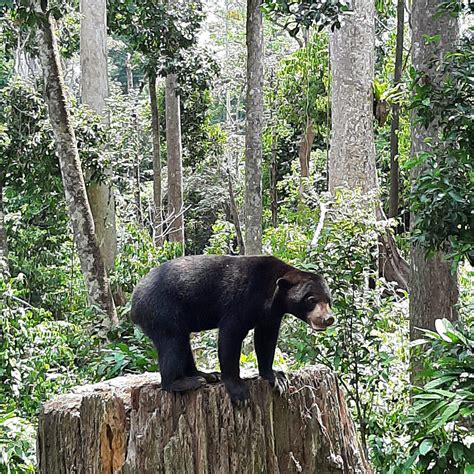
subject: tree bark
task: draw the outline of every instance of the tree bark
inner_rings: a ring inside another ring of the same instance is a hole
[[[0,179],[0,275],[7,274],[9,270],[8,259],[8,243],[5,225],[4,209],[3,204],[3,189],[2,182]]]
[[[417,328],[433,329],[436,318],[458,319],[455,306],[458,300],[457,275],[451,272],[451,264],[441,252],[431,257],[426,257],[426,249],[419,246],[413,245],[411,251],[412,258],[410,280],[410,339],[416,339],[421,335]],[[440,58],[448,52],[455,49],[459,34],[459,28],[458,19],[446,12],[440,13],[441,0],[418,0],[413,3],[412,14],[412,62],[416,71],[427,74],[432,85],[438,83],[442,80],[441,74],[432,67],[432,60]],[[412,129],[411,152],[413,156],[437,146],[438,128],[435,120],[426,128],[418,122],[415,110],[412,116]],[[411,181],[417,180],[422,172],[425,165],[420,165],[412,170]],[[416,379],[419,366],[416,361],[412,359],[413,365],[412,379]],[[428,41],[434,35],[439,35],[439,41]],[[415,222],[417,216],[411,216],[411,222]]]
[[[245,255],[245,245],[241,228],[239,215],[234,193],[231,174],[229,170],[227,170],[227,174],[229,195],[229,205],[236,233],[237,242],[239,247],[239,255]]]
[[[377,188],[373,123],[373,85],[375,52],[374,0],[353,0],[353,14],[345,16],[343,25],[331,35],[330,46],[332,77],[332,122],[331,143],[329,157],[329,188],[332,194],[340,186],[366,193]]]
[[[152,120],[153,154],[153,198],[154,202],[153,225],[154,242],[156,247],[160,247],[163,243],[162,200],[162,188],[161,165],[161,148],[160,125],[160,118],[157,99],[156,78],[156,74],[150,72],[149,77],[149,83],[150,105]]]
[[[339,186],[364,193],[378,190],[376,169],[373,118],[373,93],[372,84],[374,76],[375,48],[374,0],[353,0],[353,14],[347,16],[342,27],[331,35],[330,48],[332,76],[332,122],[331,143],[329,157],[329,188],[332,194]],[[396,281],[401,288],[407,289],[408,265],[402,257],[391,234],[388,232],[380,237],[379,271],[389,281]],[[374,207],[374,216],[381,220],[386,218],[381,208]]]
[[[125,66],[126,70],[127,86],[127,94],[130,94],[134,86],[133,83],[133,73],[131,63],[131,54],[127,53]]]
[[[245,165],[245,247],[247,255],[261,254],[262,250],[262,177],[261,173],[262,155],[263,107],[263,22],[261,7],[261,0],[247,0],[246,42],[247,46],[247,83],[246,106],[246,131],[245,150],[246,154]]]
[[[42,65],[49,115],[58,153],[66,201],[73,228],[74,235],[82,270],[86,283],[90,303],[98,307],[106,313],[114,325],[118,321],[103,259],[101,255],[94,228],[94,223],[87,196],[74,130],[71,125],[70,117],[67,109],[60,60],[55,37],[54,26],[49,16],[43,12],[41,5],[47,3],[39,0],[35,0],[31,4],[36,11],[39,22],[37,33],[40,60]]]
[[[277,157],[276,138],[275,133],[273,133],[272,140],[272,151],[270,167],[270,195],[271,203],[270,201],[272,221],[272,225],[275,229],[278,225],[278,191],[277,186],[278,178]]]
[[[392,118],[390,136],[390,181],[389,204],[389,218],[393,218],[398,215],[399,199],[399,166],[398,155],[399,151],[398,144],[398,138],[400,114],[400,106],[399,102],[394,102],[392,109]],[[398,0],[397,5],[397,31],[394,76],[394,87],[401,83],[403,53],[404,31],[404,0]]]
[[[182,156],[181,128],[180,107],[180,98],[176,91],[177,83],[176,74],[169,74],[166,78],[166,89],[165,93],[166,111],[166,131],[167,153],[168,181],[168,208],[169,230],[168,234],[170,242],[176,242],[181,243],[184,247],[184,218],[183,195]]]
[[[144,220],[142,204],[141,189],[141,164],[140,141],[140,129],[138,119],[139,93],[137,93],[134,100],[134,109],[132,113],[133,123],[133,127],[135,132],[133,137],[135,157],[133,170],[135,183],[134,191],[135,203],[137,214],[138,227],[143,228],[144,224]]]
[[[107,121],[106,112],[106,100],[109,94],[107,60],[106,0],[80,0],[80,7],[81,14],[80,39],[81,87],[81,101],[88,106]],[[111,180],[112,171],[109,166],[105,171],[105,181],[98,182],[88,179],[87,192],[95,226],[95,231],[103,259],[108,271],[113,269],[117,250],[117,241],[115,211],[115,203]]]
[[[315,136],[311,119],[308,119],[303,136],[299,145],[298,153],[300,164],[300,174],[301,178],[308,178],[310,175],[310,159],[311,151],[313,144]]]
[[[370,469],[359,446],[353,424],[335,374],[324,366],[315,366],[290,376],[290,389],[281,396],[269,386],[268,382],[254,377],[248,381],[251,397],[249,406],[240,408],[232,406],[223,384],[208,385],[203,389],[182,394],[162,392],[158,374],[130,375],[94,385],[79,387],[71,394],[61,396],[45,405],[40,416],[38,432],[38,455],[39,472],[43,474],[83,473],[207,473],[211,474],[282,473],[369,473]]]

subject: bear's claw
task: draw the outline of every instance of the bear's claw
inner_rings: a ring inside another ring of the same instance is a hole
[[[275,380],[273,386],[278,392],[281,395],[287,391],[289,387],[289,380],[287,376],[284,372],[278,371],[274,371],[275,376]]]
[[[206,380],[207,383],[217,383],[219,382],[221,378],[221,374],[218,372],[208,372],[198,371],[198,375]]]

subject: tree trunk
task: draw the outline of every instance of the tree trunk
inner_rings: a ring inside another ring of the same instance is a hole
[[[458,300],[457,274],[451,273],[451,263],[445,259],[445,255],[439,253],[431,257],[426,257],[426,249],[415,245],[411,250],[412,258],[410,280],[410,339],[417,339],[421,334],[416,328],[434,329],[434,323],[437,318],[446,318],[452,321],[458,317],[455,307]],[[445,12],[441,14],[439,11],[443,3],[441,0],[418,0],[413,3],[412,14],[412,62],[416,71],[426,73],[433,85],[443,80],[439,73],[431,67],[432,60],[441,58],[446,53],[455,49],[459,33],[458,19]],[[412,117],[412,133],[411,152],[413,156],[437,146],[436,139],[438,135],[436,121],[432,122],[428,128],[418,123],[415,110]],[[417,180],[424,168],[424,164],[413,169],[411,177],[413,181]],[[415,381],[419,366],[414,359],[412,377]],[[435,36],[439,36],[439,41],[428,40]],[[415,222],[417,216],[411,216],[411,222]],[[431,139],[431,143],[427,144],[427,139]]]
[[[239,247],[239,255],[245,255],[245,245],[241,228],[239,215],[234,193],[231,175],[228,169],[227,174],[228,184],[230,209],[236,233],[237,242]]]
[[[324,366],[315,366],[290,376],[290,389],[281,396],[269,386],[268,382],[255,377],[248,380],[251,396],[249,407],[233,407],[222,383],[214,384],[193,392],[175,394],[161,391],[159,374],[130,375],[94,385],[79,387],[73,393],[61,396],[45,405],[40,416],[38,432],[38,461],[40,474],[93,473],[207,473],[211,474],[282,473],[369,473],[370,469],[358,444],[353,422],[350,418],[344,396],[338,385],[335,374]]]
[[[409,280],[410,268],[408,263],[402,256],[392,233],[388,230],[379,236],[379,257],[378,262],[379,274],[385,278],[388,281],[397,283],[400,289],[408,292],[409,286]],[[376,209],[376,216],[379,221],[383,221],[387,219],[380,204]]]
[[[59,159],[66,201],[73,228],[74,235],[82,270],[86,283],[90,303],[98,307],[106,313],[114,325],[118,322],[105,267],[94,230],[94,223],[88,200],[78,152],[74,130],[71,125],[70,117],[67,109],[60,61],[55,36],[54,27],[49,16],[43,12],[41,5],[47,3],[39,0],[35,0],[32,5],[37,12],[38,24],[37,38],[40,58],[42,66],[50,119]]]
[[[106,120],[106,100],[109,94],[108,82],[107,59],[106,0],[80,0],[81,18],[80,35],[81,89],[81,98],[83,103],[87,105]],[[95,225],[95,230],[101,253],[107,270],[113,269],[117,250],[117,243],[114,196],[111,182],[112,172],[110,166],[105,172],[105,181],[99,183],[88,179],[87,193]]]
[[[389,218],[393,218],[398,215],[399,199],[399,186],[398,137],[400,113],[400,104],[396,101],[392,107],[392,118],[390,136],[390,182],[389,205]],[[397,30],[396,47],[394,77],[394,87],[401,83],[403,53],[404,31],[404,0],[398,0],[397,5]]]
[[[144,228],[144,222],[141,192],[141,165],[140,142],[140,129],[138,120],[139,92],[137,92],[134,101],[134,108],[132,117],[133,119],[134,136],[133,137],[135,157],[133,171],[135,184],[134,189],[135,205],[137,213],[137,220],[140,228]]]
[[[310,159],[311,151],[313,144],[315,136],[311,119],[308,119],[302,139],[299,145],[298,153],[300,164],[300,174],[301,178],[308,178],[310,175]]]
[[[127,94],[130,94],[134,86],[133,83],[133,75],[131,63],[131,54],[127,53],[125,66],[126,68],[127,88]]]
[[[4,273],[8,273],[9,269],[8,260],[8,244],[6,231],[5,224],[4,212],[3,203],[3,189],[2,182],[0,179],[0,275],[3,275]]]
[[[261,174],[262,154],[263,108],[263,22],[261,7],[261,0],[247,0],[247,15],[246,32],[247,54],[247,84],[246,107],[246,139],[245,148],[246,153],[245,168],[246,172],[245,179],[245,244],[246,254],[251,255],[260,254],[262,250],[262,178]]]
[[[330,47],[332,78],[332,127],[329,160],[329,188],[332,193],[340,186],[365,193],[377,188],[373,123],[373,96],[372,83],[374,75],[374,46],[375,38],[374,15],[374,0],[353,0],[353,14],[345,16],[342,27],[331,35]]]
[[[272,225],[275,229],[278,225],[278,192],[277,185],[278,179],[277,158],[276,137],[274,132],[272,138],[272,151],[270,167],[270,195],[271,203],[270,201],[272,221]]]
[[[160,119],[157,99],[156,78],[156,73],[149,73],[149,83],[150,105],[152,120],[153,154],[153,199],[154,203],[153,222],[153,226],[154,242],[156,247],[160,247],[163,243],[162,204],[161,150],[160,123]]]
[[[166,131],[167,153],[168,181],[168,211],[169,229],[168,233],[170,241],[181,243],[184,247],[184,223],[182,157],[181,130],[180,105],[180,98],[177,92],[176,74],[169,74],[166,78],[166,89],[165,93],[166,111]]]
[[[375,155],[373,120],[373,96],[372,83],[374,75],[374,48],[375,38],[374,15],[374,0],[354,0],[353,13],[345,18],[343,26],[332,34],[330,46],[332,77],[332,121],[331,144],[329,156],[329,187],[332,194],[339,186],[364,193],[378,190]],[[408,265],[402,257],[391,234],[386,232],[380,239],[379,271],[388,281],[396,281],[401,288],[407,289]],[[386,219],[381,208],[374,208],[374,215],[379,219]]]

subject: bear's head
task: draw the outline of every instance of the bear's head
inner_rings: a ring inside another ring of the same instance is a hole
[[[329,289],[323,277],[311,273],[295,270],[287,273],[282,277],[277,280],[277,295],[279,300],[283,303],[285,312],[291,314],[308,323],[314,330],[323,331],[334,323],[335,319],[332,314],[331,309],[331,297]]]

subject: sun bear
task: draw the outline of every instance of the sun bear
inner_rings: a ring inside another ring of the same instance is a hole
[[[249,391],[244,381],[240,378],[239,365],[242,341],[250,330],[254,328],[254,342],[260,376],[274,386],[278,383],[278,374],[274,373],[272,367],[277,340],[282,317],[288,313],[310,324],[314,330],[322,331],[335,322],[331,312],[331,298],[328,286],[321,276],[297,269],[272,256],[201,256],[183,257],[167,262],[154,269],[140,281],[133,293],[131,315],[132,319],[153,342],[157,350],[163,390],[180,391],[191,390],[218,379],[218,374],[197,371],[190,344],[190,333],[219,328],[218,353],[222,380],[233,402],[245,401],[249,396]]]

